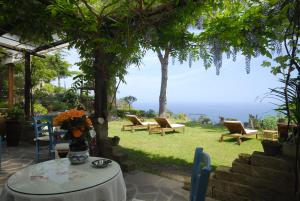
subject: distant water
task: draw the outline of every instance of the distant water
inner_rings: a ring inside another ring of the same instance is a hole
[[[169,103],[168,106],[168,110],[176,114],[180,113],[184,113],[188,115],[192,119],[197,119],[202,114],[206,115],[215,123],[219,121],[219,117],[222,116],[226,118],[235,118],[243,122],[248,121],[249,114],[256,115],[260,118],[269,115],[276,115],[276,112],[274,110],[275,106],[270,103],[198,103],[200,104],[192,103],[187,104],[183,103]],[[136,109],[147,110],[152,109],[158,112],[158,103],[134,103],[133,105]]]

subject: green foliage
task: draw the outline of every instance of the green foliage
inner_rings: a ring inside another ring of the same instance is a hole
[[[270,130],[277,130],[277,127],[278,117],[274,116],[265,116],[261,121],[262,127],[263,129]]]
[[[178,119],[184,121],[188,121],[189,119],[188,115],[184,113],[179,113],[176,115],[176,119]]]
[[[155,115],[157,115],[155,111],[151,109],[147,111],[141,110],[126,110],[118,109],[120,110],[116,110],[116,115],[121,118],[125,118],[126,113],[127,114],[130,114],[135,115],[139,117],[152,118],[157,116]]]
[[[66,90],[66,94],[65,92],[62,100],[62,101],[66,103],[67,104],[69,108],[73,108],[78,105],[79,105],[80,101],[80,98],[78,94],[72,90],[68,90],[67,92]]]
[[[128,109],[131,110],[131,106],[133,102],[137,101],[137,98],[133,96],[127,96],[120,99],[125,102],[128,106]]]
[[[50,54],[46,55],[46,58],[32,57],[31,58],[31,66],[32,70],[31,75],[32,83],[32,87],[36,87],[38,85],[43,82],[48,83],[56,78],[67,77],[65,76],[70,76],[73,74],[67,69],[72,66],[71,65],[65,61],[63,57],[60,52],[56,52],[55,54],[51,55]],[[16,63],[16,68],[20,70],[21,72],[23,77],[24,69],[24,60],[20,60],[20,61]]]
[[[47,107],[46,109],[42,104],[36,103],[35,103],[33,107],[34,107],[34,114],[37,115],[44,115],[48,113]]]
[[[6,118],[9,120],[24,120],[24,111],[20,108],[16,106],[8,110],[6,114]]]
[[[145,112],[145,116],[149,118],[153,118],[157,116],[157,114],[154,110],[150,109],[149,110]]]
[[[46,98],[51,95],[54,94],[55,86],[51,85],[52,84],[45,83],[42,87],[35,90],[34,92],[34,96],[35,100],[40,100],[38,99]]]
[[[54,101],[50,103],[50,107],[51,106],[53,111],[64,111],[68,109],[69,109],[68,104],[64,102],[56,101]]]
[[[172,112],[173,111],[167,110],[166,114],[165,114],[167,118],[174,118],[175,116],[176,115]]]
[[[7,108],[8,106],[7,102],[5,101],[0,101],[0,108]]]
[[[237,121],[239,119],[228,117],[230,118],[225,118],[225,120],[230,121]]]
[[[201,114],[198,119],[198,122],[200,122],[200,124],[212,124],[212,122],[210,118],[206,115],[205,114]]]

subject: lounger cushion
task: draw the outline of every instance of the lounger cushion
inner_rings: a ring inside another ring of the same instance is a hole
[[[171,124],[171,128],[180,128],[185,126],[182,124]]]
[[[245,130],[246,134],[248,134],[257,133],[258,131],[259,130],[246,129]]]
[[[154,122],[142,122],[142,125],[146,126],[149,125],[156,125],[158,123]]]

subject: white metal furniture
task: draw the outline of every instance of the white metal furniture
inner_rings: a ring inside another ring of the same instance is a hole
[[[100,158],[90,157],[88,162],[78,165],[71,165],[67,158],[53,160],[33,165],[32,165],[17,172],[9,178],[5,185],[0,198],[1,201],[8,201],[12,200],[25,201],[36,201],[40,200],[47,201],[120,201],[126,201],[126,189],[121,169],[117,163],[113,161],[108,167],[99,169],[91,166],[91,162]]]

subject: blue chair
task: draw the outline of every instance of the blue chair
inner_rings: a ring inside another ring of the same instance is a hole
[[[203,152],[203,148],[196,148],[194,157],[194,161],[192,169],[191,184],[190,201],[203,201],[205,200],[207,188],[211,170],[211,167],[210,158],[208,154]]]
[[[42,142],[46,142],[50,143],[48,145],[49,156],[50,155],[52,159],[55,158],[54,142],[53,135],[52,117],[50,116],[35,116],[37,117],[33,117],[33,123],[35,135],[35,145],[36,143],[35,150],[35,161],[38,162],[40,157],[41,151],[40,153],[41,149],[40,143]]]

